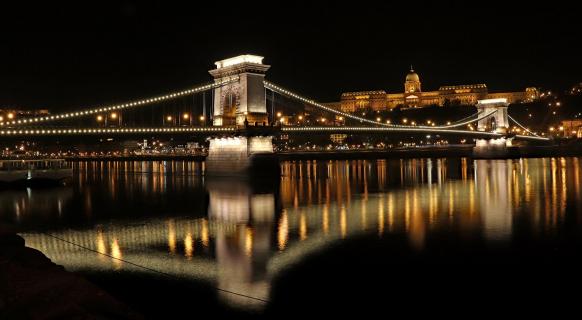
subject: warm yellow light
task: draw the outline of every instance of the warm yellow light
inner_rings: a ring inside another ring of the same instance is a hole
[[[111,116],[112,119],[116,119],[118,115],[116,114],[118,113],[112,113]]]
[[[189,116],[190,117],[188,113],[184,113],[183,115],[183,119],[187,120],[188,118],[189,120]]]
[[[0,116],[0,121],[3,121],[4,119],[4,117],[2,116]]]
[[[407,123],[409,121],[405,118],[403,119],[402,120],[403,123]]]
[[[554,127],[550,127],[549,130],[550,131],[554,131]]]
[[[299,115],[298,118],[300,120],[304,119],[303,118],[303,116]],[[341,117],[340,118],[341,120]]]
[[[382,118],[378,117],[377,116],[376,121],[380,122],[382,120],[380,119]]]
[[[8,113],[7,116],[8,119],[13,119],[14,118],[14,114],[12,113]]]
[[[282,113],[281,112],[277,112],[277,117],[281,117],[282,115]]]
[[[344,119],[341,115],[339,118],[340,121],[343,121]]]
[[[417,122],[413,121],[412,120],[411,125],[415,126],[413,125],[416,125],[416,123]]]
[[[386,123],[389,124],[391,123],[391,120],[386,120]]]
[[[199,118],[202,122],[205,118],[202,114]]]
[[[560,131],[563,131],[564,129],[563,125],[562,127],[561,125],[559,128]]]
[[[96,119],[97,119],[97,121],[101,122],[103,120],[103,116],[102,115],[98,115]]]
[[[168,121],[172,121],[172,116],[167,116],[166,119]]]

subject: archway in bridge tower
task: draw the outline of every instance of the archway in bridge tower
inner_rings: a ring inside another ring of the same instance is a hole
[[[236,116],[238,109],[238,98],[236,94],[232,92],[227,92],[223,97],[222,104],[221,102],[222,108],[222,113],[223,125],[236,125]]]
[[[497,125],[495,117],[490,117],[487,121],[486,125],[490,132],[491,131],[495,131],[497,127]]]

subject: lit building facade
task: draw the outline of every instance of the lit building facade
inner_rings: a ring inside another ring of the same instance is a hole
[[[516,103],[533,101],[539,98],[539,92],[537,88],[531,87],[527,88],[523,91],[515,92],[489,92],[486,84],[453,85],[441,86],[437,91],[422,91],[421,81],[419,76],[412,68],[405,77],[404,88],[404,92],[400,93],[388,93],[382,90],[373,91],[351,92],[342,93],[338,108],[345,112],[354,112],[364,109],[371,109],[375,111],[391,109],[399,106],[403,108],[415,108],[436,105],[440,106],[455,105],[476,105],[478,100],[504,98],[509,103]],[[331,103],[328,105],[337,105],[337,103]]]

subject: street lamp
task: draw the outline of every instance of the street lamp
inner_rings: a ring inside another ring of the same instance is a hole
[[[189,114],[188,113],[184,113],[182,116],[182,118],[184,121],[188,121],[189,126],[190,125],[192,124],[191,122],[191,118]]]
[[[14,114],[12,113],[8,113],[7,116],[8,119],[10,120],[14,119]]]
[[[110,117],[112,118],[110,119],[117,120],[118,122],[118,126],[121,126],[121,116],[114,112],[112,113],[111,113]]]
[[[103,115],[99,115],[96,117],[96,121],[100,124],[103,122],[105,122],[105,127],[106,125],[107,119],[102,116]]]

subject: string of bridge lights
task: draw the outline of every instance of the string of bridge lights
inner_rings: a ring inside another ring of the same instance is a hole
[[[472,119],[462,122],[452,123],[452,124],[436,126],[436,125],[431,126],[417,125],[403,125],[383,123],[356,116],[352,114],[331,108],[316,102],[316,101],[306,98],[272,83],[267,81],[264,81],[265,88],[296,99],[303,102],[324,110],[344,117],[374,125],[379,126],[393,128],[404,128],[404,129],[413,127],[433,130],[436,129],[443,129],[459,127],[463,126],[490,116],[498,110],[494,110],[486,114],[480,115],[477,113],[466,118],[468,118],[477,115],[477,119]]]
[[[445,133],[452,134],[466,134],[479,136],[502,137],[505,136],[500,133],[481,131],[455,130],[434,128],[435,127],[426,128],[414,127],[410,126],[406,127],[391,128],[387,127],[348,127],[344,126],[340,127],[336,126],[316,126],[312,127],[282,127],[280,131],[289,133],[293,132],[297,133],[304,132],[337,132],[341,131],[352,132],[391,132],[395,131],[400,132]],[[516,135],[515,138],[526,140],[536,140],[545,141],[550,139],[545,137],[521,135]]]
[[[201,86],[190,89],[150,98],[137,100],[117,105],[97,107],[90,109],[82,110],[74,112],[64,113],[46,116],[24,119],[2,122],[0,122],[0,127],[9,125],[14,126],[32,124],[79,117],[106,112],[142,106],[154,103],[170,100],[188,95],[205,91],[226,85],[239,80],[239,76],[234,76],[225,80],[206,85]]]
[[[147,128],[88,128],[66,129],[26,129],[0,130],[0,136],[29,135],[29,136],[38,135],[61,135],[65,134],[70,135],[97,134],[116,134],[123,133],[121,134],[142,133],[168,133],[191,132],[207,133],[224,132],[232,132],[236,131],[236,127],[232,126],[226,127],[214,127],[210,126],[208,127],[169,127]]]

